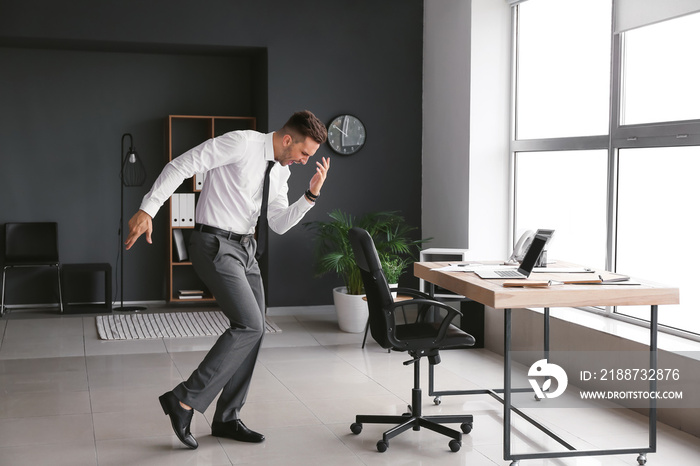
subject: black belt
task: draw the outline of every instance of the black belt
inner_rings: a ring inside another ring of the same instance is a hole
[[[243,235],[232,232],[214,227],[206,225],[200,224],[195,224],[195,229],[205,233],[208,233],[223,237],[229,240],[241,241],[242,239],[249,240],[253,235]]]

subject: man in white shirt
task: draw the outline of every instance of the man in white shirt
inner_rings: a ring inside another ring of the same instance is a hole
[[[183,181],[197,173],[207,173],[196,211],[196,225],[190,239],[189,252],[195,271],[213,294],[222,310],[231,322],[231,326],[217,341],[189,379],[158,398],[179,440],[193,450],[199,445],[189,430],[193,409],[203,413],[216,396],[221,391],[212,423],[212,435],[247,442],[263,442],[264,436],[247,428],[240,419],[239,414],[245,400],[265,328],[265,307],[263,285],[255,253],[265,244],[258,245],[253,236],[263,205],[265,179],[269,174],[269,193],[266,217],[272,230],[281,235],[298,223],[313,206],[325,181],[330,165],[328,157],[316,162],[316,171],[309,183],[309,189],[290,206],[287,196],[290,165],[307,163],[327,137],[326,128],[310,111],[294,113],[280,130],[266,134],[250,131],[234,131],[209,140],[186,152],[167,164],[142,202],[140,209],[129,221],[129,234],[124,244],[128,250],[143,233],[148,243],[152,242],[152,217]]]

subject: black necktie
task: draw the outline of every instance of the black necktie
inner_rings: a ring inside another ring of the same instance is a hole
[[[269,193],[270,173],[275,163],[274,161],[269,161],[265,174],[263,186],[263,196],[260,216],[258,223],[258,233],[257,242],[256,259],[260,258],[264,252],[266,244],[266,240],[268,227],[268,221],[267,216]]]

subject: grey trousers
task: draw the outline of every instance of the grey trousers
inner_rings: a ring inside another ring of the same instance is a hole
[[[178,400],[203,413],[220,391],[213,421],[226,422],[239,418],[239,412],[245,402],[258,353],[265,331],[265,305],[262,279],[255,256],[256,244],[252,238],[238,241],[194,230],[191,234],[189,252],[195,271],[213,294],[222,310],[230,321],[231,327],[223,333],[188,380],[178,385],[173,391]]]

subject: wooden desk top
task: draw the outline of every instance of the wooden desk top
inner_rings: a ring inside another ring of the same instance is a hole
[[[663,285],[645,281],[640,285],[603,285],[599,284],[585,285],[580,284],[564,285],[554,285],[544,288],[506,288],[501,285],[505,280],[485,280],[470,272],[450,272],[430,270],[448,265],[448,262],[415,262],[414,267],[414,275],[433,284],[491,307],[499,309],[529,307],[533,308],[552,307],[613,306],[679,304],[679,289]],[[552,275],[537,273],[537,279],[558,279]]]

